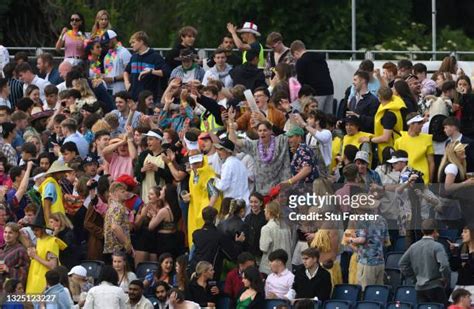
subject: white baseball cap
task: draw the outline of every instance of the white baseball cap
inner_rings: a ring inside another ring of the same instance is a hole
[[[80,265],[76,265],[78,266],[75,266],[70,270],[68,274],[69,276],[74,275],[80,276],[86,278],[87,276],[87,272],[86,268]]]
[[[407,121],[407,125],[424,121],[424,120],[423,116],[419,115],[417,115],[411,118]]]

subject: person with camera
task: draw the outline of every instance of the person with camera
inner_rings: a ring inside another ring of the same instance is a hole
[[[407,235],[407,246],[416,241],[420,237],[419,232],[415,230],[415,226],[420,226],[422,219],[422,203],[427,203],[437,208],[439,202],[432,192],[425,187],[423,180],[424,174],[408,165],[409,161],[409,157],[407,152],[403,150],[397,150],[392,154],[392,158],[386,161],[392,165],[393,171],[400,173],[399,184],[385,185],[381,188],[386,191],[391,191],[396,193],[395,197],[394,206],[400,208],[399,216],[397,220],[400,235]]]

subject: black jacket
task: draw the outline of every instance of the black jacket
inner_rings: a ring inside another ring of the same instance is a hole
[[[308,85],[312,87],[315,91],[317,96],[323,96],[330,95],[334,94],[334,89],[328,66],[324,54],[319,53],[306,52],[297,61],[295,66],[296,70],[297,78],[301,85]]]
[[[246,239],[248,238],[249,252],[253,254],[254,256],[258,257],[262,257],[262,252],[259,245],[261,232],[261,228],[267,223],[263,210],[257,215],[252,213],[248,214],[245,218],[245,223],[247,223],[249,227],[249,232],[248,236],[246,234]]]
[[[255,66],[249,63],[245,63],[236,67],[230,71],[230,76],[232,77],[234,85],[240,84],[244,85],[248,89],[253,91],[260,86],[267,87],[265,80],[265,76],[262,70],[259,69]]]
[[[349,103],[349,109],[359,115],[360,122],[361,124],[360,131],[370,133],[374,133],[374,118],[380,104],[379,100],[376,96],[369,92],[361,96],[363,97],[357,102],[356,96],[352,97]]]
[[[239,243],[228,237],[225,234],[218,230],[216,226],[211,224],[206,224],[200,229],[194,231],[193,236],[194,250],[190,264],[190,269],[194,270],[196,264],[200,261],[206,261],[214,265],[215,273],[215,278],[220,278],[220,274],[222,267],[222,263],[224,256],[231,261],[235,261],[238,254],[242,251],[242,247]]]
[[[474,94],[463,94],[460,100],[460,104],[462,108],[461,123],[461,133],[474,140]]]
[[[235,243],[235,238],[236,234],[241,234],[239,233],[244,232],[246,239],[242,245],[242,250],[247,250],[248,244],[249,227],[240,217],[236,216],[231,216],[223,221],[221,221],[217,227],[226,237],[232,239]]]
[[[216,304],[217,299],[216,295],[212,295],[210,289],[211,288],[208,284],[206,288],[204,288],[197,283],[197,279],[193,279],[190,283],[185,295],[186,299],[197,303],[202,307],[208,307],[208,303],[212,303]]]
[[[296,268],[294,281],[292,289],[296,291],[296,298],[311,298],[318,297],[318,300],[323,301],[330,299],[331,287],[331,277],[328,271],[321,266],[320,265],[317,271],[316,276],[311,279],[307,278],[305,266],[301,265]]]

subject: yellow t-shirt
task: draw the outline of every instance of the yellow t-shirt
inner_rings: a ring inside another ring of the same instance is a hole
[[[369,138],[373,136],[373,134],[365,132],[360,131],[354,135],[351,136],[346,134],[343,139],[343,146],[342,148],[344,152],[345,147],[350,144],[356,146],[359,150],[361,143],[359,142],[359,138],[364,137],[369,137]]]
[[[337,136],[333,138],[332,145],[332,152],[331,150],[332,157],[330,169],[331,173],[333,171],[337,164],[336,158],[337,154],[342,155],[342,138],[341,138]]]
[[[421,133],[417,136],[413,137],[409,135],[406,131],[401,132],[402,136],[395,141],[394,148],[397,150],[405,150],[408,154],[408,165],[413,168],[424,173],[423,179],[426,185],[428,184],[430,179],[429,169],[429,165],[427,156],[434,154],[432,139],[432,135],[430,134]]]

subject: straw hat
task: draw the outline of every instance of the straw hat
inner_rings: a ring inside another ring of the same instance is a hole
[[[73,171],[73,169],[67,166],[62,162],[59,161],[59,160],[55,160],[45,174],[46,175],[47,175],[59,172],[66,172]]]

